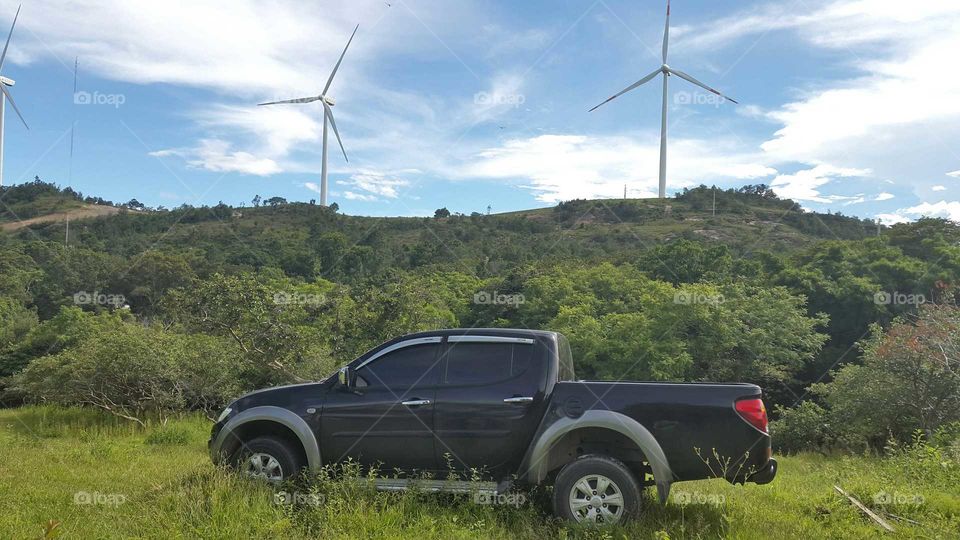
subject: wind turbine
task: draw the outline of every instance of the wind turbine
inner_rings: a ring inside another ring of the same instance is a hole
[[[666,195],[667,128],[668,82],[670,75],[675,75],[708,91],[734,103],[739,103],[701,82],[690,75],[668,66],[667,61],[670,21],[670,0],[667,0],[666,20],[662,48],[662,64],[658,69],[591,109],[589,113],[620,96],[652,80],[659,74],[663,75],[662,115],[661,120],[660,160],[659,179],[659,198],[663,199]]]
[[[327,157],[328,123],[333,129],[346,161],[349,162],[332,113],[332,108],[335,104],[334,98],[327,95],[329,89],[340,65],[359,26],[357,25],[350,37],[341,55],[333,69],[321,93],[315,96],[257,104],[262,106],[266,105],[300,103],[308,103],[321,100],[324,108],[324,114],[322,138],[321,192],[321,205],[326,207],[328,186],[327,175]]]
[[[4,123],[4,112],[6,101],[9,100],[10,104],[20,118],[24,125],[29,131],[29,127],[16,105],[14,100],[7,87],[14,87],[15,81],[9,78],[0,75],[0,91],[2,91],[2,95],[0,95],[0,186],[3,186],[3,145]],[[18,6],[18,9],[12,24],[11,29],[0,57],[0,71],[2,68],[12,35],[20,10],[22,6]]]

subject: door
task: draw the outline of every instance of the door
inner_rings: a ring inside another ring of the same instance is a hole
[[[322,412],[320,434],[322,459],[326,463],[344,461],[349,457],[367,467],[378,465],[383,474],[398,469],[409,472],[435,470],[434,436],[432,431],[436,388],[439,378],[439,344],[441,337],[414,339],[388,346],[356,367],[356,383],[352,389],[336,386],[329,393]]]
[[[484,471],[497,479],[515,472],[543,415],[545,403],[544,389],[547,371],[545,348],[537,346],[533,339],[495,336],[450,336],[443,353],[441,382],[436,395],[435,417],[437,462],[445,469],[450,465],[459,470],[475,469]]]

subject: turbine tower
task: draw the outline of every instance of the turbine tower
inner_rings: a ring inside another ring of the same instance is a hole
[[[670,0],[667,0],[666,20],[662,48],[662,64],[658,69],[592,108],[589,112],[593,111],[616,98],[652,80],[659,74],[663,74],[663,82],[660,151],[659,178],[659,198],[664,199],[666,195],[667,131],[667,113],[669,76],[675,75],[708,91],[734,103],[738,102],[724,95],[687,74],[681,71],[670,67],[667,63],[670,21]]]
[[[4,133],[4,115],[6,102],[9,101],[11,105],[27,129],[30,129],[16,105],[14,100],[7,87],[13,87],[16,81],[0,75],[0,91],[2,91],[2,95],[0,95],[0,186],[3,186],[3,153],[4,143],[3,139]],[[5,59],[14,28],[20,11],[20,6],[17,11],[0,58],[0,72],[2,69]]]
[[[261,106],[266,105],[300,103],[310,103],[316,101],[322,101],[324,112],[322,139],[321,191],[321,206],[327,206],[328,181],[327,176],[327,161],[328,123],[333,129],[346,161],[349,162],[332,113],[332,108],[335,104],[334,98],[327,95],[329,89],[340,65],[359,26],[357,25],[350,37],[341,55],[333,69],[321,93],[315,96],[257,104]]]

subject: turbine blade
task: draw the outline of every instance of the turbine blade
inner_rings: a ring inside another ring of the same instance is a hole
[[[332,108],[325,102],[324,103],[325,114],[329,119],[330,123],[333,130],[340,146],[343,154],[346,161],[349,162],[341,139],[333,116]]]
[[[321,95],[325,95],[329,89],[340,65],[354,37],[359,26],[359,23],[355,28],[333,70],[330,75],[322,92]]]
[[[669,33],[670,23],[669,25],[670,17],[670,0],[667,0],[667,4],[666,19],[665,27],[663,39],[662,52],[662,60],[665,65],[667,61],[668,47]]]
[[[302,103],[308,103],[316,101],[322,98],[319,96],[309,97],[299,98],[287,100],[277,101],[271,102],[259,103],[258,106],[279,104]]]
[[[657,74],[661,73],[661,69],[658,69],[616,94],[610,97],[587,112],[592,112],[601,106],[626,93],[652,80]]]
[[[736,104],[739,102],[704,84],[688,74],[681,71],[670,68],[669,71],[673,74],[704,89]]]
[[[20,111],[16,105],[14,100],[7,88],[6,85],[0,84],[0,89],[23,123],[25,127],[29,130],[29,127],[26,122]]]
[[[17,19],[22,6],[23,5],[19,6],[12,24],[11,29],[5,44],[2,54],[0,54],[0,70],[2,68],[8,48]]]

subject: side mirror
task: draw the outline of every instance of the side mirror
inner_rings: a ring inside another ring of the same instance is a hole
[[[352,374],[351,370],[349,366],[344,366],[339,370],[338,375],[339,384],[348,389],[352,387]]]

